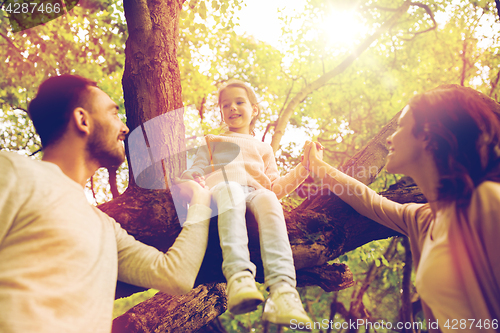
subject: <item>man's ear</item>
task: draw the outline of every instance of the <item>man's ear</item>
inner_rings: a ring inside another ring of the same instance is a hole
[[[72,120],[77,130],[78,131],[87,135],[91,134],[90,133],[90,117],[89,112],[84,109],[80,107],[76,108],[75,108],[72,114]]]

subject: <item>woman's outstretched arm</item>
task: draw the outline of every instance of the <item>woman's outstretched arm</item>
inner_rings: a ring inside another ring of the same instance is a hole
[[[338,170],[322,160],[322,151],[317,149],[316,145],[311,145],[309,155],[310,170],[322,180],[322,184],[327,186],[330,192],[338,196],[344,201],[355,209],[359,213],[375,221],[408,236],[409,221],[415,221],[417,210],[423,204],[400,204],[383,197],[362,183]]]

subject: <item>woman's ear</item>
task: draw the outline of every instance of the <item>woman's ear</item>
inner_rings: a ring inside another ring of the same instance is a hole
[[[416,137],[419,140],[423,143],[423,147],[427,150],[429,150],[431,142],[431,137],[429,128],[428,124],[424,124],[423,130],[419,133],[418,133]]]
[[[74,124],[76,129],[80,132],[85,134],[88,135],[90,134],[90,117],[89,112],[84,109],[80,107],[76,108],[75,108],[72,115],[72,119],[71,119]]]
[[[431,136],[430,133],[423,131],[420,135],[421,140],[423,144],[424,149],[430,151],[435,150],[435,141],[434,144],[431,140]]]

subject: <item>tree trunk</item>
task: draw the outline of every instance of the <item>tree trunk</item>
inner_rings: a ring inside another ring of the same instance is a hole
[[[127,119],[127,125],[131,132],[129,138],[133,137],[132,132],[136,130],[142,132],[140,136],[145,143],[145,147],[149,154],[134,156],[130,156],[130,145],[131,139],[127,140],[127,156],[129,164],[130,175],[129,186],[134,186],[137,175],[132,175],[136,165],[151,166],[162,159],[162,169],[171,174],[177,172],[185,163],[178,153],[184,151],[184,133],[183,112],[165,113],[179,109],[183,107],[180,74],[177,59],[179,14],[184,0],[172,0],[168,1],[154,0],[124,0],[124,9],[129,35],[126,44],[125,55],[126,53],[125,67],[122,81]],[[162,186],[152,186],[148,188],[162,188]],[[164,184],[163,188],[168,187]]]

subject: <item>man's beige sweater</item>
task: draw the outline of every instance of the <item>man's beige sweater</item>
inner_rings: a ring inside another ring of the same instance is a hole
[[[168,252],[164,254],[156,249],[138,242],[107,215],[89,204],[80,185],[69,178],[55,164],[30,159],[14,153],[0,152],[0,332],[5,333],[36,333],[110,332],[115,289],[117,279],[125,282],[174,294],[186,293],[192,288],[206,249],[208,233],[208,221],[186,226]],[[206,207],[197,205],[190,208],[188,219],[191,214],[210,216],[210,210]]]

